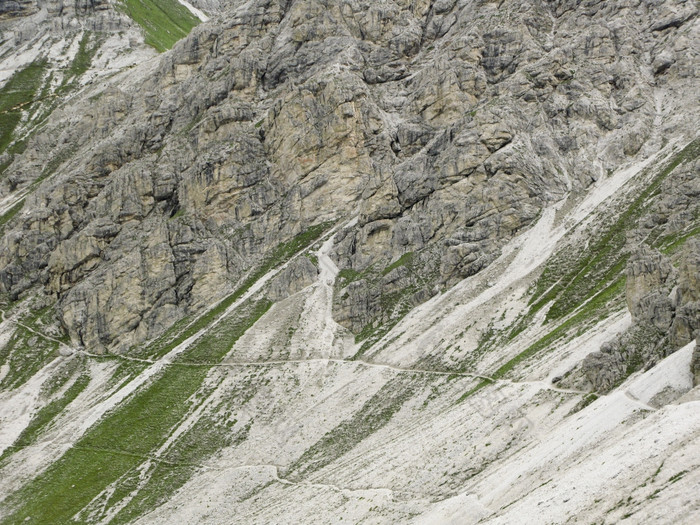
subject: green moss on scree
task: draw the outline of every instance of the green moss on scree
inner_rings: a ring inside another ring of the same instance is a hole
[[[406,266],[411,267],[413,262],[414,254],[413,252],[407,252],[394,262],[382,270],[381,275],[384,276],[391,272],[393,270],[397,268],[402,266]]]
[[[423,382],[426,378],[420,374],[407,374],[394,378],[388,382],[376,393],[348,420],[342,422],[313,445],[289,468],[289,476],[296,479],[301,479],[333,462],[352,449],[363,440],[372,434],[383,428],[402,407],[421,388],[417,388],[416,381],[423,387]]]
[[[54,524],[73,522],[72,517],[83,510],[111,484],[127,478],[161,446],[194,407],[210,366],[180,366],[173,364],[158,374],[149,385],[134,394],[90,429],[85,435],[41,476],[34,479],[4,502],[15,510],[2,523]],[[219,323],[228,327],[227,334],[239,337],[256,322],[269,303],[257,303],[246,307],[240,314],[238,310]],[[213,351],[206,347],[212,341],[203,337],[190,350],[194,356],[205,354],[216,364],[235,341],[228,341]],[[156,495],[161,495],[162,486],[149,487],[148,483],[142,490],[154,490]]]
[[[15,389],[25,383],[50,361],[57,357],[58,343],[40,336],[19,325],[8,342],[0,350],[0,365],[8,365],[8,372],[0,383],[0,391]]]
[[[66,407],[84,390],[89,383],[90,379],[89,374],[83,374],[77,378],[75,382],[70,386],[62,396],[51,402],[40,410],[36,414],[11,447],[7,448],[0,457],[0,465],[10,454],[35,443],[37,439],[49,426],[54,419],[63,412]]]
[[[145,42],[161,53],[173,47],[176,42],[188,35],[192,28],[199,24],[200,20],[195,16],[183,5],[176,0],[120,0],[119,9],[141,26],[144,32]]]
[[[379,300],[379,307],[385,315],[384,319],[374,319],[362,327],[359,332],[355,334],[355,343],[363,343],[359,350],[351,359],[360,359],[372,346],[389,332],[416,305],[412,299],[419,291],[431,281],[432,276],[418,275],[415,271],[415,267],[417,256],[414,252],[407,252],[400,256],[397,260],[383,268],[378,268],[377,264],[371,266],[360,272],[351,268],[341,269],[336,277],[335,290],[337,294],[353,282],[365,280],[370,288],[380,288],[380,280],[398,268],[405,268],[415,276],[414,284],[388,292],[382,291]]]
[[[93,59],[103,42],[103,40],[89,31],[83,33],[79,43],[78,50],[70,65],[65,78],[64,83],[70,79],[75,79],[80,77],[90,68]]]
[[[624,250],[627,232],[637,227],[638,222],[645,212],[649,199],[658,194],[663,182],[681,163],[697,158],[700,153],[700,140],[696,140],[671,157],[655,174],[648,185],[631,196],[619,215],[603,225],[588,245],[578,250],[562,250],[549,260],[536,285],[528,313],[524,315],[510,328],[492,337],[475,351],[480,353],[513,340],[532,323],[535,313],[551,302],[545,321],[556,321],[557,326],[523,351],[506,362],[488,376],[497,379],[504,377],[524,361],[557,343],[576,336],[583,330],[606,318],[623,306],[626,279],[624,270],[630,254]],[[699,231],[697,227],[671,236],[655,237],[653,245],[668,253],[676,251],[690,238]],[[484,380],[469,391],[462,395],[458,401],[463,401],[492,382]],[[634,363],[627,375],[638,368],[639,363]]]
[[[606,288],[598,293],[574,314],[520,353],[509,360],[492,373],[484,374],[495,380],[501,379],[523,362],[537,354],[552,347],[556,343],[576,334],[581,327],[591,325],[609,316],[615,305],[622,306],[624,297],[625,277],[624,274]],[[464,393],[456,402],[460,403],[494,381],[485,378],[472,389]]]
[[[608,222],[592,242],[584,248],[575,253],[565,253],[550,260],[538,281],[535,292],[532,297],[530,310],[533,314],[552,301],[546,317],[547,321],[561,319],[573,311],[581,304],[609,286],[623,273],[629,254],[624,250],[627,232],[635,228],[640,218],[645,212],[648,200],[659,193],[661,185],[668,175],[683,162],[697,158],[700,153],[700,140],[696,140],[687,145],[683,150],[676,154],[661,168],[648,185],[636,194],[615,220]]]
[[[24,205],[24,199],[21,200],[0,217],[0,234],[2,234],[4,230],[6,224],[9,222],[20,212]]]
[[[232,431],[232,423],[225,413],[233,400],[242,405],[255,392],[265,376],[264,372],[256,371],[253,376],[247,378],[232,391],[228,393],[227,400],[210,413],[203,414],[192,427],[182,435],[164,455],[165,462],[156,464],[152,469],[148,483],[139,489],[135,495],[110,523],[114,525],[129,523],[166,502],[172,494],[187,482],[194,474],[202,462],[211,457],[224,448],[243,442],[247,438],[252,422],[237,431]],[[127,479],[117,487],[112,497],[114,502],[118,502],[135,490],[130,479]]]
[[[22,113],[33,103],[42,84],[47,67],[46,58],[34,62],[14,73],[0,90],[0,154],[5,151],[15,138],[14,133],[22,118]]]

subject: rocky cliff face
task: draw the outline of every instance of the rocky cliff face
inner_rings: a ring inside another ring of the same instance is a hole
[[[693,341],[700,331],[700,280],[700,244],[697,238],[697,218],[700,211],[697,197],[700,193],[700,180],[697,176],[699,166],[696,160],[671,173],[662,186],[660,191],[647,205],[646,212],[638,224],[640,228],[630,232],[628,246],[632,254],[627,263],[626,296],[627,307],[632,317],[633,326],[625,333],[603,345],[600,352],[589,355],[583,362],[584,373],[595,390],[607,391],[634,371],[653,366],[658,360]],[[667,243],[663,253],[649,247],[648,241],[657,242],[667,238],[674,242]],[[678,232],[691,230],[694,234],[677,236]]]
[[[693,82],[696,63],[689,37],[696,10],[694,3],[569,3],[407,2],[325,4],[311,1],[283,3],[232,4],[223,20],[195,30],[149,74],[76,103],[29,143],[32,153],[14,161],[4,178],[4,193],[25,187],[61,148],[68,160],[33,194],[4,237],[0,263],[3,287],[14,297],[37,285],[58,299],[61,318],[75,341],[93,347],[125,346],[156,334],[172,321],[227,293],[267,250],[320,222],[358,215],[357,225],[341,233],[334,258],[356,278],[339,294],[335,309],[338,321],[357,332],[368,333],[441,289],[488,266],[508,239],[531,223],[545,206],[587,186],[628,157],[659,148],[662,135],[654,132],[654,119],[669,115],[662,125],[682,134],[685,124],[670,108],[684,99],[683,90]],[[390,265],[411,258],[411,267]]]
[[[0,20],[5,20],[28,15],[37,11],[37,6],[30,0],[26,0],[22,1],[10,1],[4,2],[0,7]]]
[[[696,344],[692,359],[691,366],[691,370],[693,374],[693,384],[696,386],[700,385],[700,340],[696,340]]]
[[[0,50],[0,523],[337,523],[441,523],[696,522],[695,496],[700,478],[698,390],[700,311],[700,105],[697,96],[700,30],[697,1],[414,0],[204,0],[193,3],[212,18],[173,0],[62,2],[3,3]]]
[[[124,30],[129,27],[128,19],[116,11],[107,0],[77,0],[73,1],[55,0],[22,0],[4,2],[0,8],[0,30],[5,41],[11,40],[14,46],[19,47],[28,42],[37,41],[39,37],[50,35],[58,39],[67,32],[87,29],[93,31],[109,31]]]

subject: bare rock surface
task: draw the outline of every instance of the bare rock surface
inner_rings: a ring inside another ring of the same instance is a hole
[[[17,2],[0,8],[0,148],[0,523],[338,523],[619,523],[695,523],[700,515],[696,494],[700,476],[699,358],[700,302],[700,159],[698,78],[700,30],[697,1],[296,0],[145,0],[138,5],[185,8],[202,22],[161,55],[147,45],[152,37],[113,2]]]
[[[221,297],[269,249],[321,222],[357,215],[359,221],[340,236],[333,256],[341,267],[363,275],[334,305],[338,321],[356,332],[387,320],[387,309],[401,311],[419,304],[439,290],[479,271],[496,259],[504,242],[532,224],[543,208],[573,191],[582,191],[628,157],[660,147],[652,133],[655,116],[683,100],[696,62],[690,45],[695,9],[683,1],[667,13],[667,5],[592,2],[569,8],[565,4],[466,2],[440,4],[388,2],[377,5],[355,1],[329,7],[315,0],[282,4],[261,1],[250,4],[232,3],[218,20],[197,28],[152,70],[137,69],[130,80],[72,103],[30,142],[32,154],[18,157],[4,176],[3,194],[27,186],[60,147],[71,158],[29,198],[23,212],[4,237],[0,272],[4,289],[14,297],[39,284],[57,296],[67,330],[82,344],[110,346],[116,339],[139,341],[161,329],[160,319],[174,319],[172,312],[198,312],[209,291]],[[121,287],[144,287],[137,307],[105,319],[91,305],[112,304]],[[140,251],[140,272],[120,272],[118,253],[133,249],[143,236],[160,237],[159,247]],[[412,275],[381,274],[403,256],[412,256]],[[175,294],[165,298],[157,283],[163,266],[176,281]],[[682,135],[687,121],[670,118],[663,123]],[[661,9],[671,22],[657,28]],[[661,68],[657,62],[662,55],[675,61]]]

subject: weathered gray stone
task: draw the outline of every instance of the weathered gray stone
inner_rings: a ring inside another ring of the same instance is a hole
[[[14,297],[37,285],[56,296],[65,325],[75,340],[100,349],[127,345],[152,336],[183,314],[197,312],[227,294],[269,251],[315,224],[358,216],[357,226],[341,232],[332,255],[341,268],[365,274],[334,300],[338,321],[355,330],[391,317],[490,264],[508,240],[535,221],[543,207],[591,184],[632,157],[658,151],[663,133],[652,134],[659,88],[669,104],[683,104],[692,90],[697,57],[685,29],[696,9],[681,1],[636,8],[627,2],[479,3],[352,0],[339,4],[308,0],[290,3],[259,0],[223,6],[222,16],[196,28],[153,68],[138,69],[128,81],[88,88],[53,116],[10,166],[0,184],[0,197],[28,186],[59,151],[69,159],[28,198],[23,213],[8,226],[0,243],[0,283]],[[684,165],[685,177],[650,217],[680,232],[692,218],[699,193],[696,170]],[[661,276],[633,276],[632,309],[651,313],[655,328],[669,325],[667,293],[652,290]],[[695,133],[694,126],[667,108],[662,124],[676,136]],[[410,252],[412,272],[382,272]],[[678,320],[675,329],[680,338],[695,328]]]
[[[696,343],[691,362],[691,373],[693,373],[694,381],[694,386],[700,385],[700,336],[696,341]]]
[[[651,366],[664,357],[696,339],[700,333],[700,301],[696,300],[700,292],[698,266],[700,258],[700,241],[691,238],[684,246],[679,262],[680,270],[674,268],[669,258],[656,251],[644,246],[638,249],[627,263],[627,303],[633,319],[633,325],[628,331],[601,346],[600,352],[594,352],[585,358],[581,368],[590,385],[597,390],[608,391],[632,372]]]

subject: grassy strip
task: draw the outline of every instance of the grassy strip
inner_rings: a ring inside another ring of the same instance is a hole
[[[603,228],[599,236],[581,251],[573,256],[569,253],[563,254],[564,260],[553,258],[547,265],[537,283],[537,287],[532,297],[530,312],[535,313],[549,303],[553,302],[546,316],[547,321],[560,319],[571,313],[588,298],[609,286],[619,275],[625,267],[629,254],[624,250],[627,232],[634,228],[645,210],[648,200],[659,192],[661,185],[668,175],[684,161],[695,159],[700,153],[700,139],[689,144],[669,161],[653,179],[649,185],[639,192],[617,218]]]
[[[197,471],[197,467],[185,465],[180,466],[163,463],[157,463],[153,468],[146,490],[140,490],[136,495],[109,523],[114,525],[131,523],[141,516],[165,503],[173,493],[185,484]],[[108,502],[107,507],[111,507],[138,489],[139,477],[137,472],[133,472],[132,476],[121,483]]]
[[[126,383],[142,373],[149,365],[148,363],[122,359],[116,356],[105,355],[98,357],[91,357],[91,359],[106,360],[111,360],[118,361],[118,364],[113,373],[106,384],[106,388],[112,388],[121,383],[126,384]]]
[[[482,379],[478,384],[466,392],[461,395],[457,400],[457,404],[462,402],[483,388],[493,383],[493,381],[486,379]]]
[[[409,298],[415,294],[418,290],[416,286],[408,286],[408,287],[384,294],[380,298],[381,311],[393,313],[391,319],[383,323],[376,321],[371,322],[364,326],[362,330],[355,336],[355,342],[358,343],[364,341],[357,353],[351,357],[351,361],[359,359],[378,341],[388,333],[395,326],[412,310],[413,306]]]
[[[219,361],[230,351],[234,343],[242,336],[244,332],[266,313],[273,304],[269,301],[263,299],[255,304],[248,314],[245,323],[224,319],[200,338],[195,346],[176,358],[175,363],[183,361],[206,364]]]
[[[573,329],[588,323],[601,320],[609,315],[609,305],[613,302],[619,302],[624,295],[625,280],[624,271],[629,255],[624,249],[627,232],[634,228],[645,211],[649,199],[658,194],[664,181],[670,173],[684,161],[695,159],[700,153],[700,140],[695,140],[671,158],[646,187],[636,195],[618,217],[604,226],[596,239],[579,252],[564,250],[549,261],[536,286],[528,313],[504,336],[490,339],[488,345],[500,344],[512,340],[529,326],[536,312],[552,301],[545,321],[558,320],[571,316],[557,327],[496,370],[490,377],[500,379],[522,362],[570,334]],[[691,237],[700,233],[700,229],[696,228],[683,234],[659,239],[654,243],[668,253],[675,251]],[[486,379],[460,397],[459,401],[466,399],[491,382]]]
[[[31,311],[28,315],[24,315],[20,317],[21,322],[26,326],[34,330],[39,333],[46,333],[46,329],[53,326],[55,331],[57,323],[55,319],[55,304],[53,303]],[[67,333],[62,333],[62,335],[58,335],[52,338],[58,340],[66,344],[70,344],[70,339]],[[48,336],[43,337],[48,338]]]
[[[607,317],[609,303],[621,299],[624,295],[626,277],[622,274],[617,279],[596,295],[577,313],[565,321],[553,330],[496,370],[490,377],[498,379],[504,376],[520,363],[544,349],[549,347],[555,342],[570,333],[571,329],[589,321],[596,320],[600,317]]]
[[[608,305],[620,301],[624,295],[625,283],[626,279],[624,275],[620,275],[617,280],[595,296],[582,307],[580,311],[572,316],[557,327],[532,344],[522,352],[512,358],[501,366],[495,372],[486,375],[493,379],[484,379],[472,389],[464,393],[456,402],[460,403],[486,386],[505,376],[521,363],[570,335],[573,329],[582,326],[586,323],[599,321],[607,317],[610,309]]]
[[[51,402],[40,410],[33,418],[14,443],[11,448],[6,449],[0,457],[0,463],[11,454],[35,443],[40,435],[59,414],[89,385],[90,378],[88,374],[82,374],[61,397]]]
[[[5,226],[8,223],[21,211],[25,202],[24,197],[5,213],[0,217],[0,234],[2,234]]]
[[[58,343],[39,336],[23,327],[18,326],[9,341],[0,351],[0,364],[9,364],[9,371],[0,383],[0,390],[10,390],[15,389],[24,384],[51,360],[57,356]]]
[[[137,467],[144,460],[136,455],[114,454],[105,451],[85,449],[74,447],[66,452],[62,458],[46,470],[42,476],[31,481],[24,489],[9,498],[12,503],[6,500],[6,504],[18,504],[17,497],[21,498],[25,504],[2,522],[8,524],[20,523],[53,525],[60,523],[76,523],[72,518],[75,513],[86,505],[105,487],[115,480],[121,474]]]
[[[0,350],[0,364],[9,365],[9,371],[0,383],[0,390],[11,390],[17,388],[25,383],[50,361],[56,357],[59,343],[55,340],[41,334],[43,328],[52,324],[53,314],[53,305],[48,305],[38,309],[32,309],[21,317],[21,321],[25,326],[17,325],[10,339]],[[64,340],[68,336],[64,336],[60,339]]]
[[[109,485],[129,475],[146,457],[163,444],[172,431],[192,409],[195,395],[201,388],[209,371],[209,367],[169,366],[149,386],[135,394],[96,425],[41,476],[33,480],[11,497],[11,503],[18,508],[5,522],[10,523],[22,522],[28,518],[30,523],[50,524],[72,522],[71,517],[82,510]],[[228,329],[224,333],[238,338],[256,322],[264,308],[259,303],[251,306],[244,317],[221,321]],[[207,347],[212,341],[203,337],[192,350],[196,354],[204,354],[215,362],[225,355],[225,349],[236,341],[229,340],[225,346],[219,346],[219,352],[213,352]],[[129,452],[125,454],[108,453],[107,450]]]
[[[575,413],[583,409],[598,399],[599,395],[595,393],[591,393],[584,396],[582,400],[571,410],[569,414]]]
[[[308,259],[309,259],[316,268],[320,268],[318,258],[316,254],[314,253],[308,252],[303,255]]]
[[[240,289],[243,290],[240,294],[241,295],[263,276],[271,270],[287,261],[294,255],[303,250],[308,248],[326,232],[330,229],[334,222],[331,221],[312,226],[289,241],[279,245],[266,257],[258,268],[245,280]]]
[[[411,267],[413,262],[414,254],[413,252],[408,252],[403,254],[399,259],[382,270],[381,275],[384,276],[391,272],[393,270],[397,268],[402,266],[406,266]]]
[[[159,52],[163,52],[173,47],[176,42],[188,35],[192,28],[199,24],[200,20],[185,7],[176,0],[121,0],[119,6],[121,10],[144,29],[145,43],[153,47]]]
[[[164,456],[168,464],[160,463],[154,467],[149,481],[114,518],[111,523],[115,525],[129,523],[167,501],[172,494],[182,486],[193,476],[196,467],[183,467],[187,465],[198,465],[224,448],[243,442],[247,438],[252,422],[235,432],[231,429],[236,424],[236,419],[230,419],[226,413],[221,413],[228,411],[232,398],[239,404],[244,404],[257,390],[257,379],[265,378],[265,373],[259,371],[254,378],[247,379],[237,386],[229,395],[225,406],[220,406],[215,412],[204,415],[186,432],[178,440]],[[130,480],[126,480],[114,493],[113,498],[116,502],[133,492]],[[179,467],[173,465],[184,465]]]
[[[47,64],[46,58],[32,63],[23,69],[15,72],[12,76],[0,90],[0,153],[4,152],[13,141],[15,129],[21,121],[22,113],[35,100],[36,95],[42,84]]]
[[[375,266],[371,266],[362,272],[358,272],[352,269],[345,269],[340,271],[336,280],[336,291],[341,290],[354,281],[365,279],[371,287],[380,287],[379,280],[397,268],[405,267],[414,277],[412,284],[386,292],[382,286],[379,301],[380,312],[389,313],[389,318],[383,322],[379,319],[375,319],[364,326],[355,336],[355,343],[364,342],[358,351],[351,359],[359,359],[378,341],[388,333],[395,326],[412,310],[416,303],[412,299],[424,286],[430,283],[431,278],[424,275],[416,276],[416,254],[412,252],[407,252],[383,269],[379,270]]]
[[[684,233],[673,236],[668,236],[659,240],[662,252],[668,255],[672,255],[682,248],[689,239],[700,235],[700,225]]]
[[[60,102],[59,94],[64,94],[76,88],[78,79],[90,68],[93,59],[105,39],[93,35],[89,30],[82,35],[77,52],[67,70],[62,82],[53,95],[51,91],[52,73],[44,80],[44,72],[49,67],[46,59],[36,61],[14,75],[0,91],[0,154],[5,150],[11,154],[0,166],[0,175],[12,164],[14,155],[23,153],[27,146],[28,140],[46,120]],[[33,182],[33,188],[50,175],[76,151],[74,146],[51,158],[42,172],[41,176]],[[15,129],[22,119],[22,111],[27,111],[32,124],[32,130],[18,141],[13,134]]]
[[[91,67],[93,59],[103,42],[89,31],[85,31],[79,43],[78,50],[69,67],[62,84],[66,85],[70,79],[77,79],[83,75]]]

